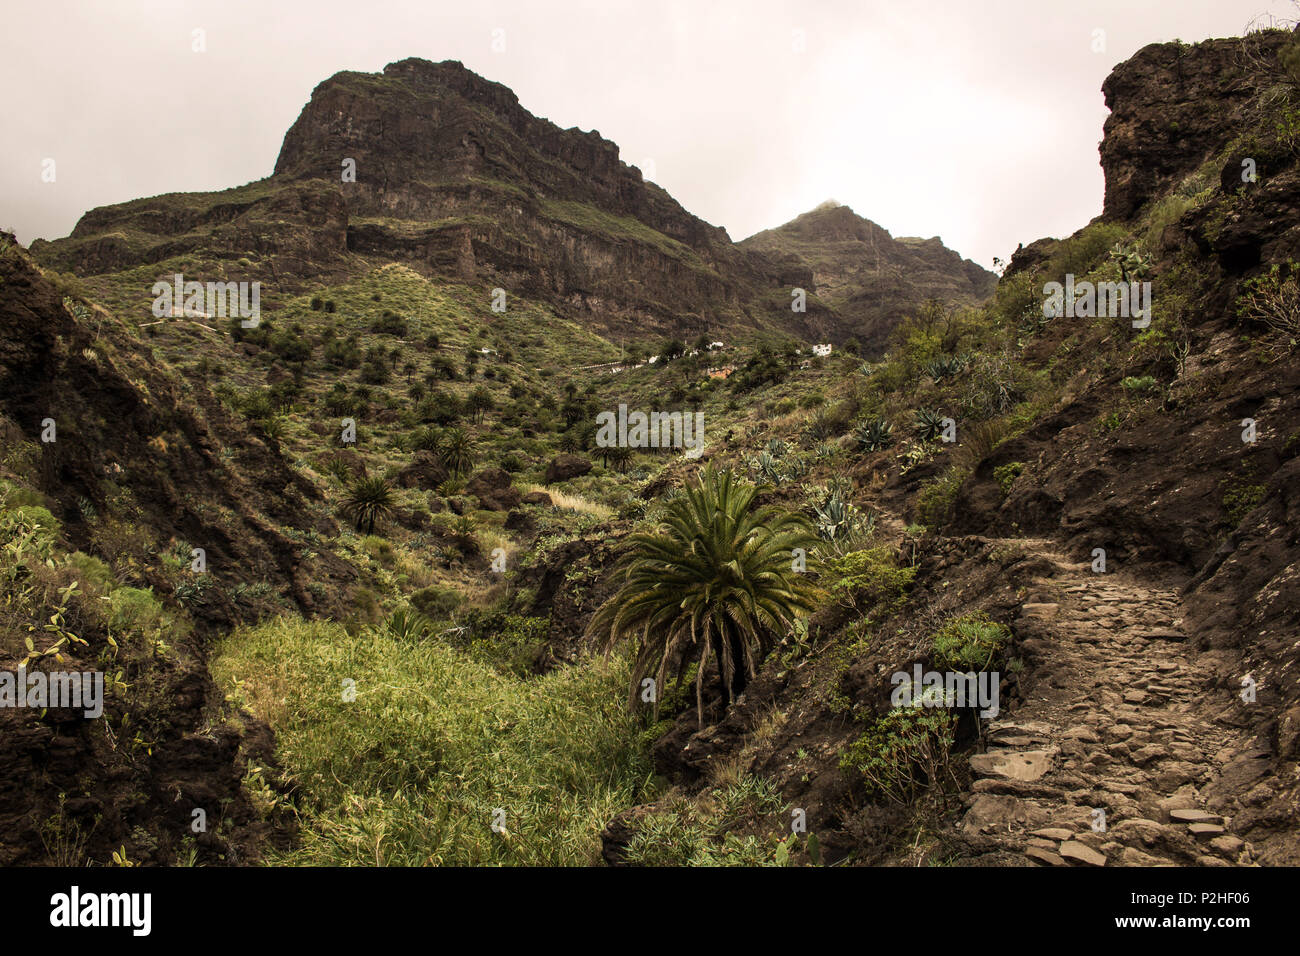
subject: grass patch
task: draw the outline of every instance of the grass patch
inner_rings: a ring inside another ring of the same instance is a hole
[[[300,845],[273,862],[306,865],[590,865],[599,861],[601,829],[616,813],[637,801],[650,774],[648,747],[638,720],[625,709],[626,665],[596,660],[528,680],[510,675],[434,640],[411,644],[370,628],[351,635],[335,623],[283,619],[238,631],[222,642],[213,665],[214,674],[236,702],[270,723],[278,734],[278,757],[296,787],[302,828]],[[354,681],[355,701],[346,701],[346,680]]]

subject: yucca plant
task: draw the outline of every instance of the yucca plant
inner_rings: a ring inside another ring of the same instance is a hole
[[[886,421],[882,419],[875,419],[857,428],[854,437],[859,447],[866,451],[875,451],[889,447],[893,444],[892,426]]]
[[[930,409],[922,408],[916,412],[915,421],[916,429],[923,441],[932,441],[940,437],[944,430],[943,417],[940,412]]]
[[[377,476],[360,479],[350,486],[347,496],[341,505],[341,511],[345,517],[352,521],[357,531],[364,531],[367,535],[373,534],[375,525],[391,515],[394,506],[393,489],[386,479]]]
[[[703,682],[710,665],[715,666],[724,708],[743,692],[762,659],[801,614],[816,606],[816,590],[806,574],[794,570],[794,550],[810,551],[817,541],[804,517],[769,506],[755,507],[756,486],[711,467],[667,504],[658,528],[630,536],[630,550],[619,565],[623,584],[593,616],[587,634],[603,639],[607,649],[625,637],[638,640],[632,671],[631,701],[635,703],[644,678],[653,677],[660,693],[671,669],[679,681],[691,663],[698,663],[696,682],[697,718],[703,724]]]

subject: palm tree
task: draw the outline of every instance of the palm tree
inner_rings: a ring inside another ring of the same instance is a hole
[[[474,461],[474,441],[461,427],[451,427],[442,434],[442,443],[436,452],[442,464],[454,475],[460,475],[472,468]]]
[[[478,386],[468,394],[466,401],[466,408],[472,415],[476,423],[481,421],[484,412],[493,410],[495,403],[490,392],[484,386]]]
[[[385,478],[377,477],[362,478],[352,485],[341,507],[342,514],[353,522],[358,531],[364,530],[367,535],[372,534],[376,524],[393,512],[393,500],[392,487]]]
[[[626,473],[633,456],[632,450],[625,446],[615,446],[601,449],[605,453],[608,460],[620,474]]]
[[[630,536],[631,549],[621,563],[624,578],[620,589],[594,614],[587,633],[605,632],[606,649],[622,638],[635,635],[639,638],[632,676],[632,702],[644,678],[653,675],[659,692],[671,667],[679,680],[691,662],[699,662],[696,683],[698,720],[703,724],[703,678],[711,661],[715,666],[725,708],[742,693],[763,658],[799,615],[815,606],[816,590],[806,575],[795,570],[795,548],[810,552],[817,540],[804,517],[769,506],[754,507],[757,488],[726,471],[718,472],[710,467],[698,481],[671,500],[659,529]]]

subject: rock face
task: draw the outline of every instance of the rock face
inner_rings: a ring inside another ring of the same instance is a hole
[[[889,333],[905,315],[915,311],[928,297],[945,303],[976,304],[992,294],[998,277],[942,245],[941,239],[893,238],[887,230],[853,212],[849,207],[828,202],[780,227],[761,232],[743,241],[740,246],[764,253],[794,272],[810,271],[813,285],[808,289],[832,313],[840,341],[855,336],[867,354],[882,352]]]
[[[45,263],[82,274],[112,272],[182,256],[238,265],[238,278],[271,283],[276,291],[298,292],[320,281],[370,269],[376,259],[399,263],[421,272],[549,302],[599,332],[690,335],[766,326],[817,338],[836,337],[835,316],[821,309],[798,315],[779,308],[780,290],[813,283],[806,270],[734,245],[725,230],[698,219],[620,158],[618,147],[594,131],[564,130],[527,112],[510,90],[454,63],[410,59],[388,65],[381,74],[342,72],[321,83],[287,134],[272,177],[224,193],[167,195],[91,210],[66,240],[33,243],[32,252]]]
[[[1243,125],[1239,112],[1280,79],[1276,53],[1291,38],[1284,32],[1272,31],[1241,38],[1206,41],[1193,47],[1178,42],[1150,44],[1113,70],[1101,88],[1111,114],[1104,123],[1104,137],[1099,149],[1106,184],[1103,214],[1106,218],[1127,219],[1153,198],[1178,185],[1181,180],[1230,143]],[[1239,184],[1241,167],[1239,160],[1234,171]]]

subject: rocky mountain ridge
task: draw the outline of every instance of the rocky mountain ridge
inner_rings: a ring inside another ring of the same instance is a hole
[[[89,211],[67,239],[33,242],[32,251],[43,263],[86,276],[187,259],[196,271],[216,271],[271,283],[274,292],[290,293],[389,263],[550,303],[602,334],[691,334],[762,330],[842,343],[864,325],[860,313],[896,318],[925,294],[971,300],[988,291],[988,279],[933,241],[895,247],[889,258],[890,276],[864,292],[851,285],[864,264],[825,275],[844,315],[823,295],[808,260],[820,261],[815,248],[804,258],[768,251],[764,240],[733,244],[727,232],[686,212],[667,192],[620,159],[618,147],[594,131],[564,130],[527,112],[510,90],[455,63],[409,59],[390,64],[379,74],[340,72],[320,84],[287,134],[270,178],[220,193],[164,195]],[[798,286],[813,296],[806,312],[791,311],[791,290]]]
[[[844,335],[856,338],[866,354],[882,352],[892,331],[904,317],[915,312],[930,297],[947,304],[976,305],[991,296],[997,276],[944,246],[940,238],[892,237],[888,231],[845,206],[829,201],[781,226],[761,232],[742,241],[740,246],[810,271],[818,298],[840,318]]]

